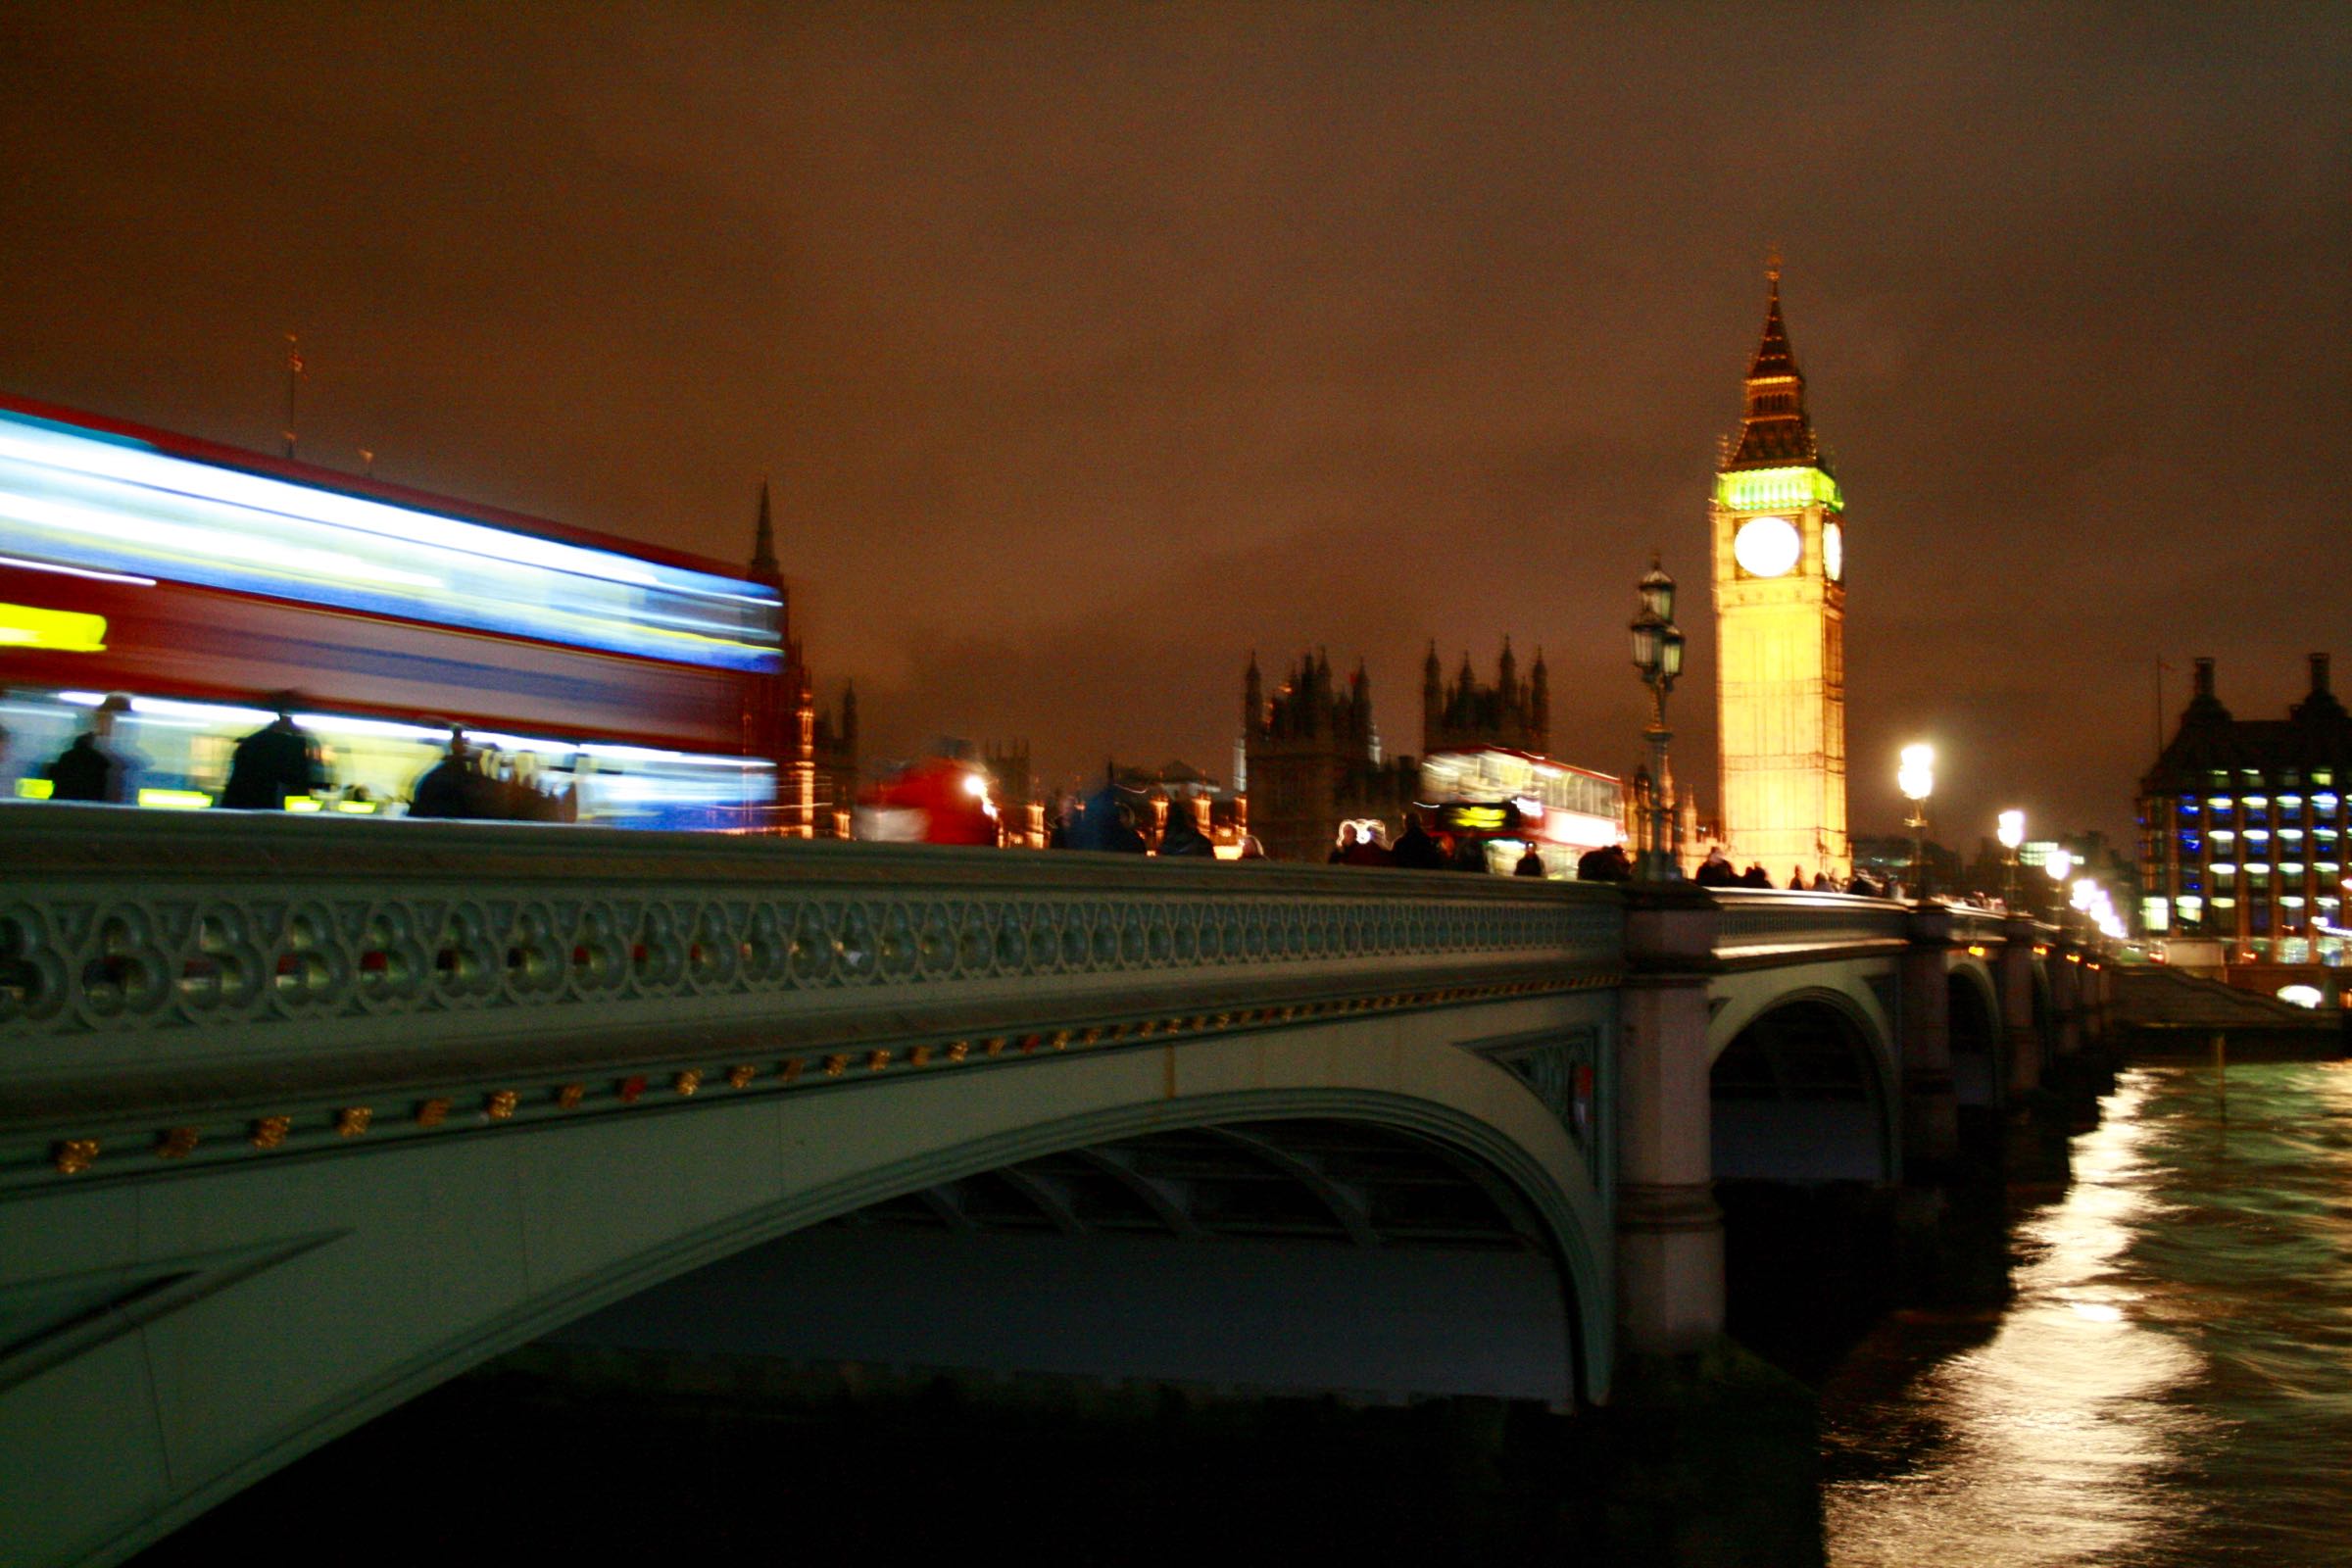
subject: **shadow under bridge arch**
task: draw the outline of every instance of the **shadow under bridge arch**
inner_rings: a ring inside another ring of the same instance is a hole
[[[1719,1181],[1814,1182],[1893,1180],[1897,1171],[1893,1102],[1886,1059],[1870,1021],[1838,992],[1810,990],[1776,1003],[1747,1022],[1718,1054],[1709,1073],[1713,1176]]]
[[[1472,1127],[1423,1105],[1313,1095],[1274,1116],[1262,1096],[1188,1105],[1183,1121],[1123,1130],[1094,1125],[1087,1140],[1006,1161],[957,1159],[956,1172],[738,1252],[612,1305],[550,1336],[550,1346],[662,1353],[727,1353],[795,1363],[1171,1382],[1259,1393],[1332,1393],[1376,1400],[1460,1394],[1563,1403],[1606,1387],[1579,1374],[1606,1345],[1590,1320],[1599,1281],[1580,1240],[1563,1245],[1555,1229],[1567,1215],[1528,1190],[1534,1174]]]

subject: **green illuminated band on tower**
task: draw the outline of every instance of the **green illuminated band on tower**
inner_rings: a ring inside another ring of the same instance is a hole
[[[1788,466],[1725,472],[1717,476],[1714,498],[1717,504],[1735,511],[1774,511],[1799,509],[1817,502],[1837,513],[1842,510],[1841,492],[1836,480],[1818,466]]]

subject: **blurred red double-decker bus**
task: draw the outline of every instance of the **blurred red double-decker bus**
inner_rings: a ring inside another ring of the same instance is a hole
[[[270,720],[264,693],[298,691],[297,719],[321,744],[331,787],[300,808],[396,813],[456,725],[507,779],[564,802],[564,816],[617,825],[709,828],[763,825],[773,810],[775,766],[761,736],[783,669],[780,594],[723,564],[38,404],[0,398],[0,722],[7,730],[0,793],[37,800],[49,791],[44,768],[105,704],[139,805],[200,808],[218,799],[236,738]]]
[[[1551,878],[1574,878],[1579,858],[1586,852],[1623,841],[1623,788],[1616,777],[1505,747],[1489,745],[1433,753],[1422,760],[1420,786],[1421,802],[1435,808],[1436,827],[1458,844],[1467,841],[1479,844],[1486,870],[1508,874],[1527,850],[1534,847]]]

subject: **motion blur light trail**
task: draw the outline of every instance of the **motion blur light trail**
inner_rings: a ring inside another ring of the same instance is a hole
[[[2249,1064],[2229,1070],[2227,1115],[2211,1069],[2133,1069],[2106,1103],[2102,1126],[2075,1141],[2075,1182],[2063,1200],[2020,1220],[2015,1298],[1989,1339],[1964,1346],[1914,1321],[1889,1326],[1827,1389],[1829,1560],[1839,1568],[1947,1561],[1996,1568],[2342,1563],[2352,1504],[2352,1062]]]
[[[771,595],[749,582],[525,534],[172,455],[138,440],[0,408],[0,549],[32,567],[137,584],[159,577],[371,612],[411,614],[445,624],[727,668],[763,669],[778,658]]]

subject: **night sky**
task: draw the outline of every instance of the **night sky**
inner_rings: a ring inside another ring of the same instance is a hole
[[[2339,4],[2083,8],[1333,6],[9,6],[0,23],[0,389],[265,450],[277,444],[287,330],[308,358],[303,456],[405,483],[731,559],[746,554],[758,481],[772,475],[800,626],[827,700],[856,678],[874,757],[936,737],[1031,738],[1048,774],[1178,757],[1225,774],[1252,647],[1272,678],[1304,646],[1369,664],[1391,749],[1418,750],[1421,654],[1549,654],[1557,753],[1615,772],[1635,761],[1643,708],[1622,631],[1652,549],[1682,580],[1691,667],[1671,710],[1686,770],[1715,804],[1705,496],[1762,317],[1766,248],[1781,246],[1788,327],[1849,509],[1849,710],[1856,831],[1895,831],[1894,749],[1926,737],[1943,751],[1936,833],[1968,845],[2013,803],[2047,826],[2124,828],[2153,743],[2156,660],[2177,712],[2192,655],[2219,657],[2223,698],[2242,716],[2278,716],[2303,687],[2305,652],[2331,647],[2352,689],[2344,466],[2352,406],[2352,9]]]

